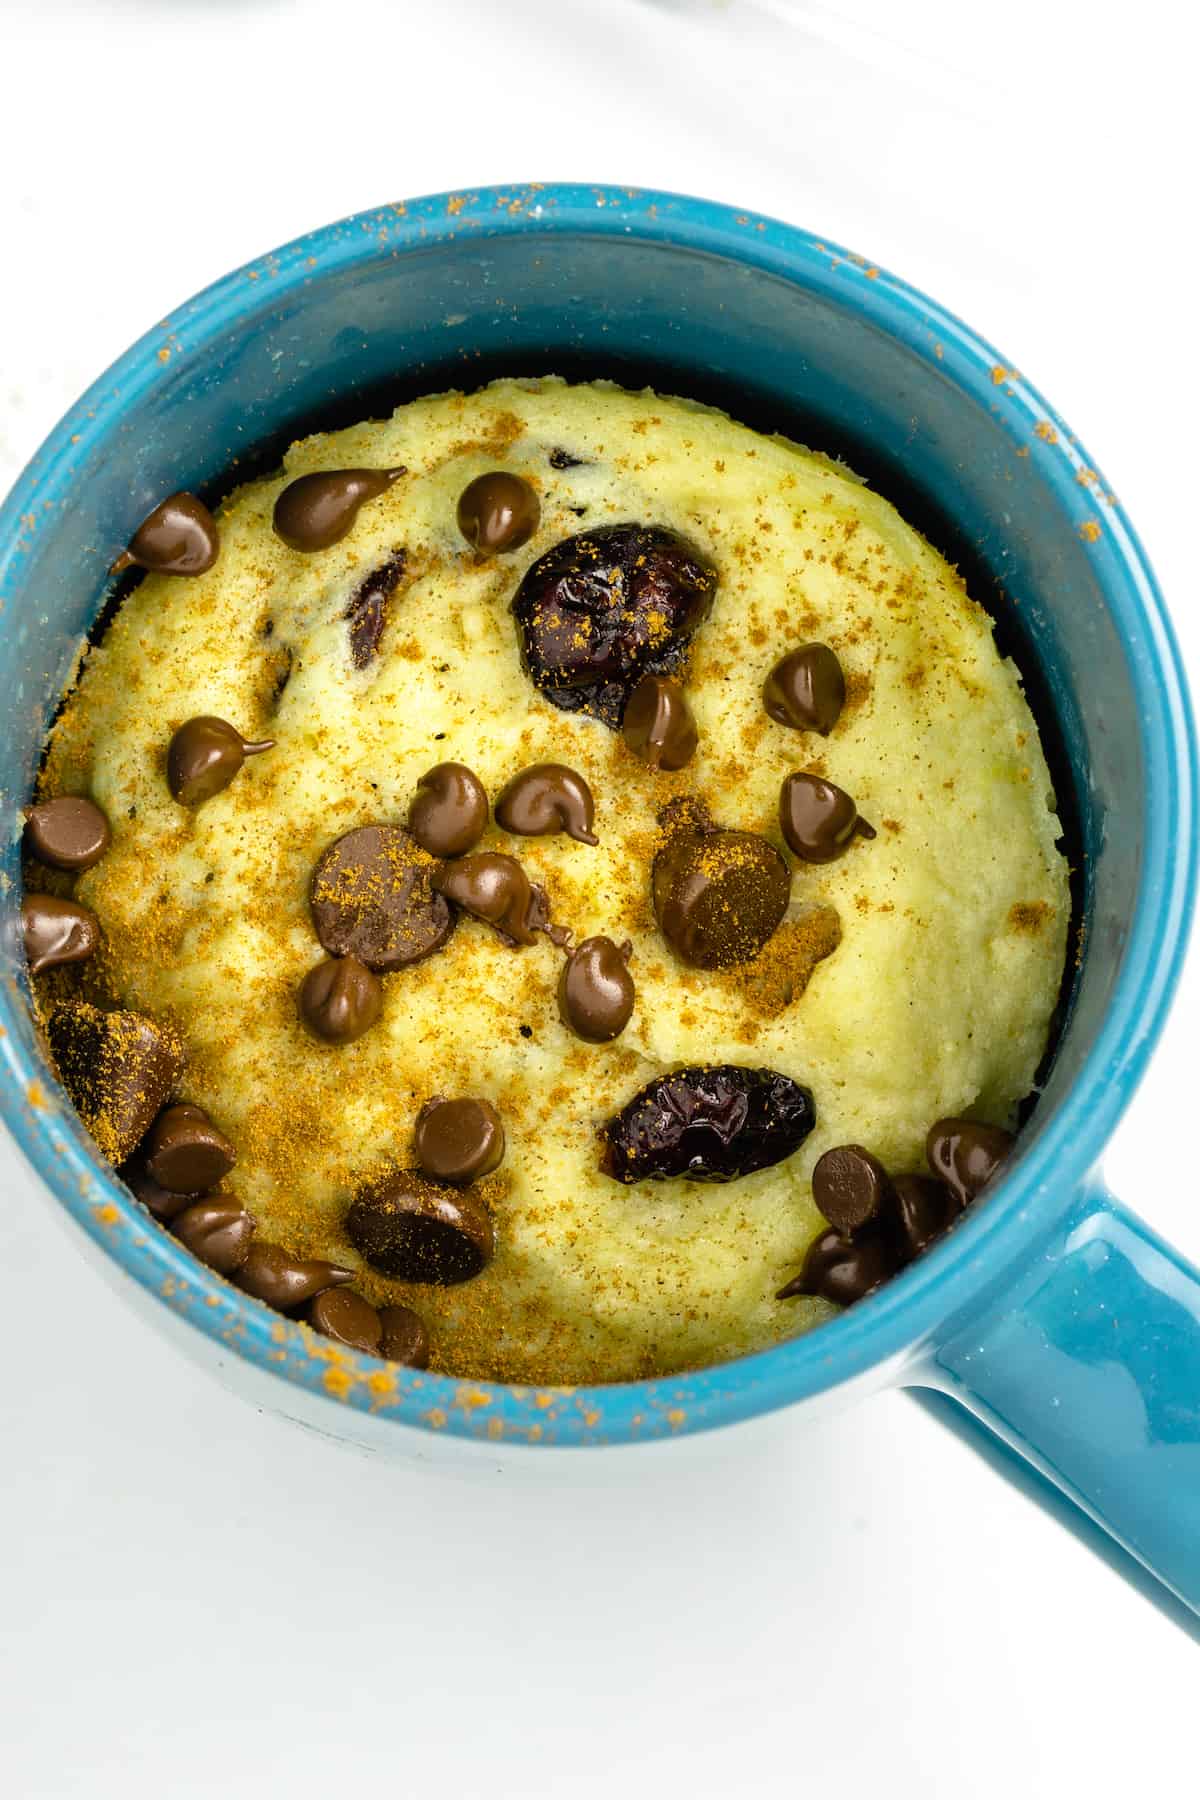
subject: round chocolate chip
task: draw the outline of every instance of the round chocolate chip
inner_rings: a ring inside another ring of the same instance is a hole
[[[187,1103],[172,1105],[161,1113],[153,1125],[145,1147],[145,1162],[148,1173],[163,1188],[182,1194],[202,1193],[214,1189],[235,1164],[236,1156],[232,1146],[200,1108]]]
[[[248,1257],[255,1228],[254,1220],[237,1199],[227,1195],[215,1195],[190,1204],[174,1218],[173,1229],[175,1233],[200,1261],[222,1274],[230,1275],[243,1266]]]
[[[381,1309],[382,1339],[380,1354],[389,1360],[423,1370],[429,1363],[429,1337],[423,1321],[411,1308],[398,1304]]]
[[[383,991],[380,979],[355,956],[345,956],[325,960],[313,967],[304,978],[299,993],[299,1013],[302,1021],[312,1034],[329,1044],[346,1044],[363,1035],[378,1019],[382,1009]]]
[[[822,643],[810,643],[788,653],[773,668],[764,682],[763,703],[768,715],[776,722],[794,729],[810,729],[827,736],[839,718],[845,702],[845,682],[841,665],[833,651]]]
[[[158,573],[193,576],[206,572],[217,560],[219,545],[217,526],[208,508],[195,496],[186,492],[177,492],[166,499],[148,515],[136,532],[128,547],[112,565],[112,574],[134,566]]]
[[[582,941],[566,960],[559,978],[557,996],[560,1016],[564,1024],[578,1036],[588,1042],[603,1043],[616,1038],[628,1024],[635,1002],[635,986],[627,965],[632,946],[627,942],[620,948],[608,936],[595,936]]]
[[[58,1073],[85,1126],[106,1158],[116,1167],[128,1159],[167,1100],[184,1065],[183,1043],[171,1029],[131,1010],[105,1012],[85,1002],[71,1001],[56,1007],[47,1024],[48,1039]]]
[[[252,1243],[246,1258],[236,1273],[236,1284],[248,1293],[280,1311],[287,1311],[297,1308],[328,1288],[343,1285],[353,1279],[353,1271],[320,1259],[303,1259],[294,1257],[277,1244],[259,1241]]]
[[[878,1227],[869,1227],[852,1240],[832,1228],[819,1236],[809,1248],[800,1274],[778,1291],[777,1299],[808,1295],[818,1296],[841,1306],[848,1306],[865,1297],[897,1272],[899,1263],[884,1234]]]
[[[540,518],[540,503],[532,486],[521,477],[506,471],[493,471],[475,478],[463,491],[458,502],[457,519],[459,530],[476,551],[484,555],[514,550],[525,544],[536,531]]]
[[[960,1210],[960,1206],[950,1191],[942,1182],[920,1175],[907,1174],[893,1177],[892,1210],[906,1259],[918,1255],[947,1230]]]
[[[310,887],[310,909],[316,936],[332,956],[353,956],[377,973],[413,965],[439,950],[453,932],[455,920],[446,901],[430,884],[437,865],[403,827],[390,825],[366,825],[346,833],[327,848],[316,865]]]
[[[845,1145],[828,1150],[818,1159],[812,1174],[813,1200],[827,1221],[843,1234],[850,1234],[878,1217],[888,1190],[888,1179],[881,1163],[860,1145]]]
[[[445,1099],[436,1096],[423,1107],[417,1117],[414,1136],[414,1149],[420,1169],[431,1178],[456,1184],[466,1184],[491,1172],[499,1166],[505,1151],[505,1135],[500,1115],[487,1100],[473,1098]]]
[[[214,716],[198,716],[189,720],[176,731],[169,745],[167,759],[167,777],[170,790],[177,802],[188,807],[199,805],[227,788],[241,769],[246,756],[258,754],[273,747],[275,740],[247,741],[228,722]]]
[[[344,538],[352,528],[362,505],[386,491],[406,470],[402,467],[380,470],[356,468],[308,473],[292,481],[278,494],[273,513],[273,529],[289,547],[305,553],[327,549]]]
[[[927,1160],[933,1172],[951,1191],[960,1206],[966,1206],[992,1181],[1015,1142],[1011,1134],[999,1128],[964,1118],[946,1118],[937,1122],[928,1133],[926,1147]]]
[[[572,768],[556,763],[544,763],[529,767],[512,778],[502,790],[495,803],[495,819],[500,828],[512,834],[538,836],[564,832],[576,841],[593,846],[599,842],[592,830],[594,819],[594,801],[588,782]]]
[[[30,974],[36,975],[51,967],[85,960],[93,955],[100,941],[99,921],[91,910],[72,900],[48,894],[29,894],[21,904],[21,922],[24,947]]]
[[[698,733],[694,717],[681,684],[667,676],[645,674],[632,690],[623,715],[622,736],[628,748],[651,768],[675,771],[685,767],[698,749]]]
[[[748,962],[756,956],[784,918],[790,895],[790,870],[781,855],[765,838],[741,831],[684,829],[673,832],[653,861],[652,900],[660,929],[673,950],[685,962],[702,969],[717,969]]]
[[[24,831],[24,845],[28,852],[41,863],[59,869],[73,872],[90,868],[103,856],[112,838],[107,817],[95,803],[83,796],[65,795],[37,803],[27,810]]]
[[[537,917],[534,891],[525,872],[515,859],[502,853],[482,852],[462,858],[435,871],[431,879],[437,893],[446,897],[467,912],[491,925],[504,937],[513,943],[528,944],[534,942],[533,926]]]
[[[408,813],[407,826],[410,835],[431,855],[441,858],[460,856],[473,848],[485,830],[489,814],[487,794],[481,781],[470,769],[459,763],[449,762],[436,765],[421,777]]]
[[[158,1220],[171,1220],[202,1196],[195,1194],[175,1194],[162,1187],[152,1178],[140,1158],[136,1162],[128,1165],[120,1171],[122,1179],[133,1194]]]
[[[792,773],[782,783],[779,807],[780,827],[786,842],[798,858],[809,863],[826,863],[843,855],[856,834],[870,839],[876,836],[875,829],[859,817],[855,803],[848,794],[831,782],[807,773]]]
[[[393,1172],[360,1190],[347,1214],[346,1229],[351,1242],[368,1263],[387,1276],[412,1282],[452,1285],[475,1277],[494,1255],[495,1240],[491,1218],[481,1200],[470,1189],[458,1190],[436,1184],[414,1170]]]
[[[321,1293],[311,1301],[307,1316],[310,1324],[325,1335],[351,1348],[365,1353],[379,1354],[384,1328],[379,1312],[364,1299],[348,1288],[335,1288]]]

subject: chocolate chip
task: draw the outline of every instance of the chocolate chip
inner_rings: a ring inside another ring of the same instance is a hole
[[[329,1044],[346,1044],[363,1035],[378,1019],[382,1010],[383,992],[379,978],[356,957],[349,955],[323,961],[310,970],[301,984],[298,1003],[301,1020],[314,1035]]]
[[[111,840],[111,831],[105,814],[95,803],[83,796],[65,795],[35,804],[27,810],[24,831],[24,846],[31,855],[45,865],[72,872],[90,868],[103,856]]]
[[[397,1304],[382,1309],[380,1313],[382,1328],[381,1354],[389,1360],[423,1370],[429,1363],[429,1337],[424,1323],[411,1308]]]
[[[823,863],[835,860],[843,854],[856,834],[872,839],[876,836],[875,829],[861,819],[850,796],[834,784],[812,774],[792,773],[782,783],[779,806],[780,827],[786,842],[798,858],[809,863]]]
[[[370,1354],[379,1353],[384,1332],[380,1313],[364,1299],[348,1288],[325,1290],[313,1299],[308,1310],[308,1323],[325,1335],[353,1349]]]
[[[354,829],[334,841],[319,858],[310,884],[310,909],[317,938],[332,956],[353,956],[377,973],[413,965],[439,950],[453,932],[455,919],[445,899],[430,884],[437,865],[403,827],[388,825],[369,825]]]
[[[235,1164],[236,1156],[233,1147],[202,1110],[194,1105],[184,1103],[167,1107],[156,1120],[145,1145],[145,1162],[148,1173],[161,1187],[180,1194],[203,1193],[214,1189]]]
[[[514,550],[525,544],[536,531],[540,518],[540,505],[536,493],[525,479],[505,471],[494,471],[475,478],[463,491],[458,502],[457,521],[460,532],[478,553],[485,555]]]
[[[783,919],[790,897],[790,870],[781,855],[767,840],[752,833],[722,830],[683,829],[672,832],[654,859],[652,874],[652,900],[660,929],[675,953],[685,962],[702,969],[717,969],[748,962],[756,956]]]
[[[111,573],[119,573],[132,566],[159,573],[190,576],[202,575],[217,562],[219,539],[216,523],[207,507],[195,496],[186,492],[177,492],[166,499],[148,515],[136,532],[128,547],[113,563]]]
[[[534,891],[525,872],[515,859],[502,853],[483,852],[468,856],[437,869],[432,876],[433,887],[464,910],[494,927],[505,938],[516,945],[534,943],[534,927],[537,917]]]
[[[555,470],[562,470],[585,465],[586,459],[576,457],[564,449],[556,447],[549,452],[549,463]]]
[[[99,921],[92,911],[75,901],[48,894],[29,894],[21,904],[21,921],[24,947],[31,975],[36,975],[51,967],[85,960],[94,954],[100,939]]]
[[[175,1217],[201,1196],[197,1194],[175,1194],[163,1188],[152,1178],[140,1158],[135,1162],[127,1165],[120,1171],[122,1179],[133,1194],[156,1218],[165,1221]]]
[[[193,1202],[177,1215],[173,1224],[174,1233],[201,1262],[223,1275],[231,1275],[246,1263],[255,1229],[254,1220],[237,1199],[228,1195],[216,1195]]]
[[[505,1135],[500,1115],[488,1101],[474,1098],[444,1099],[438,1097],[429,1101],[418,1114],[414,1135],[414,1149],[421,1171],[432,1178],[457,1185],[469,1183],[494,1171],[502,1161],[505,1150]]]
[[[190,807],[197,806],[227,788],[241,769],[246,756],[258,754],[273,747],[275,740],[247,741],[225,720],[211,716],[196,716],[184,723],[172,736],[167,755],[167,778],[170,791],[178,803]]]
[[[562,1022],[578,1036],[588,1042],[603,1043],[616,1038],[628,1024],[635,1002],[635,987],[627,965],[632,946],[627,942],[620,948],[608,936],[594,936],[582,941],[566,960],[559,979],[557,993],[559,1011]]]
[[[682,768],[691,760],[698,746],[698,733],[694,717],[682,686],[669,677],[646,673],[632,690],[623,715],[622,736],[628,748],[652,768],[674,771]]]
[[[924,1176],[910,1174],[894,1176],[892,1183],[891,1209],[906,1261],[919,1254],[946,1231],[960,1211],[960,1206],[948,1188],[940,1182]]]
[[[273,526],[277,535],[292,549],[307,553],[328,549],[346,536],[352,529],[361,506],[384,492],[407,471],[401,467],[380,470],[357,468],[309,473],[292,481],[278,494],[273,513]]]
[[[809,1248],[800,1274],[778,1291],[776,1299],[784,1299],[804,1295],[815,1295],[841,1306],[851,1305],[875,1290],[898,1271],[897,1259],[881,1229],[869,1227],[852,1240],[831,1229],[820,1235]]]
[[[591,830],[594,820],[594,801],[588,782],[575,771],[562,764],[542,763],[527,768],[512,778],[502,790],[495,803],[495,819],[500,828],[512,834],[538,836],[564,832],[576,841],[593,846],[599,841]]]
[[[827,1221],[846,1236],[878,1218],[889,1186],[886,1172],[874,1156],[859,1145],[847,1145],[828,1150],[818,1159],[812,1174],[813,1200]]]
[[[235,1276],[236,1284],[248,1293],[280,1311],[294,1310],[328,1288],[343,1285],[353,1279],[353,1271],[323,1260],[295,1258],[277,1244],[258,1241],[251,1244],[248,1254]]]
[[[485,830],[489,815],[487,794],[481,781],[470,769],[459,763],[449,762],[436,765],[421,777],[408,813],[407,826],[410,833],[427,852],[441,858],[459,856],[473,848]]]
[[[677,675],[686,662],[689,640],[711,609],[717,584],[716,570],[684,539],[666,527],[618,524],[583,532],[563,540],[530,565],[512,602],[520,632],[523,667],[548,700],[562,710],[587,712],[618,730],[631,691],[644,672]]]
[[[817,1118],[810,1091],[779,1072],[727,1064],[683,1069],[656,1078],[646,1084],[602,1130],[601,1171],[622,1182],[679,1177],[694,1181],[725,1182],[780,1162],[793,1153],[813,1130]]]
[[[345,1227],[352,1243],[366,1261],[386,1276],[414,1282],[452,1285],[475,1277],[494,1255],[494,1228],[483,1202],[470,1190],[456,1190],[436,1184],[414,1170],[396,1171],[362,1188],[349,1209]]]
[[[926,1147],[927,1160],[934,1174],[947,1185],[961,1206],[969,1204],[992,1180],[1012,1148],[1014,1140],[1011,1134],[999,1128],[964,1118],[946,1118],[937,1122],[928,1133]]]
[[[105,1012],[83,1001],[62,1003],[51,1015],[47,1027],[48,1041],[61,1079],[84,1124],[107,1159],[116,1167],[130,1156],[169,1097],[185,1062],[182,1043],[171,1029],[133,1011]]]
[[[839,718],[845,702],[845,682],[841,665],[833,651],[822,643],[810,643],[785,655],[767,675],[763,689],[763,704],[769,716],[776,722],[794,729],[811,729],[827,736]]]
[[[357,669],[366,668],[377,653],[387,619],[390,602],[407,566],[407,553],[402,547],[391,552],[385,562],[368,574],[352,595],[344,615],[349,625],[349,644],[352,664]]]

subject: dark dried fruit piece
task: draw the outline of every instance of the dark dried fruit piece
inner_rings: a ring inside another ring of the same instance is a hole
[[[367,576],[355,591],[347,606],[345,615],[349,628],[349,643],[352,665],[358,669],[366,668],[377,653],[387,619],[389,603],[405,571],[407,555],[403,548],[394,549],[385,562]]]
[[[441,1186],[413,1170],[397,1170],[361,1188],[348,1212],[345,1226],[351,1242],[368,1263],[387,1276],[414,1282],[453,1285],[475,1277],[492,1258],[495,1245],[493,1224],[487,1209],[474,1192]]]
[[[811,1092],[777,1071],[728,1065],[686,1068],[651,1080],[603,1129],[602,1171],[621,1182],[678,1177],[699,1181],[725,1182],[783,1161],[803,1143],[817,1122]]]
[[[60,1005],[48,1020],[47,1035],[59,1076],[84,1124],[104,1156],[116,1167],[131,1155],[168,1098],[186,1061],[182,1042],[171,1029],[131,1010],[105,1012],[85,1002],[72,1001]]]
[[[587,712],[618,730],[629,695],[643,673],[677,674],[685,664],[689,640],[711,609],[717,583],[717,572],[693,546],[669,528],[628,523],[597,528],[563,540],[530,565],[512,604],[520,630],[523,665],[537,687],[561,710]]]

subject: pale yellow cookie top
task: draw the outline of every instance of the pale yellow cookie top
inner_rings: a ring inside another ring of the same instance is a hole
[[[920,1168],[931,1122],[965,1110],[1003,1124],[1034,1081],[1062,977],[1070,904],[1051,782],[1015,667],[996,653],[990,621],[951,569],[891,507],[837,464],[685,401],[546,379],[426,398],[380,420],[297,443],[280,475],[240,489],[220,511],[221,555],[204,577],[144,579],[93,652],[54,731],[42,791],[90,792],[111,818],[114,844],[76,889],[102,920],[106,947],[85,978],[92,990],[176,1023],[190,1048],[181,1094],[205,1107],[236,1146],[239,1165],[225,1184],[257,1215],[260,1237],[357,1265],[341,1224],[356,1184],[410,1155],[414,1114],[433,1093],[486,1096],[505,1118],[508,1156],[487,1185],[499,1250],[481,1277],[449,1291],[388,1282],[366,1270],[357,1284],[370,1299],[407,1299],[429,1322],[436,1368],[536,1382],[617,1379],[693,1366],[764,1346],[828,1315],[820,1301],[774,1301],[819,1226],[808,1179],[816,1156],[835,1143],[864,1143],[894,1172]],[[386,978],[383,1019],[352,1045],[323,1047],[299,1025],[295,994],[321,952],[308,914],[308,880],[323,847],[351,826],[404,821],[417,779],[435,762],[466,762],[493,796],[523,766],[557,760],[584,774],[597,800],[595,849],[563,837],[510,838],[491,825],[480,846],[515,853],[575,934],[632,938],[637,1005],[625,1034],[606,1047],[581,1043],[559,1021],[554,994],[562,956],[546,940],[514,952],[487,925],[465,918],[442,953]],[[652,775],[604,724],[550,706],[522,670],[510,601],[528,564],[566,535],[618,520],[664,524],[686,535],[718,568],[718,597],[694,642],[687,688],[701,733],[699,754],[678,775]],[[763,833],[782,848],[776,812],[781,779],[797,768],[825,775],[850,792],[879,835],[827,866],[794,865],[792,921],[753,970],[710,975],[680,966],[659,936],[648,896],[658,810],[672,794],[698,795],[720,824]],[[729,1184],[616,1183],[598,1172],[596,1128],[654,1075],[692,1061],[774,1067],[812,1089],[818,1127],[790,1160]],[[363,508],[348,538],[314,555],[289,550],[271,530],[272,505],[285,482],[308,470],[400,464],[409,474]],[[163,773],[170,734],[192,714],[215,714],[278,747],[248,761],[229,789],[190,813],[172,800]],[[848,677],[848,705],[828,740],[773,724],[760,702],[763,677],[785,651],[815,639],[834,648]],[[494,467],[523,474],[541,496],[540,529],[521,550],[479,564],[456,530],[456,501],[467,481]],[[373,663],[352,667],[344,611],[359,582],[400,546],[408,559]],[[828,950],[831,921],[836,912],[842,940],[802,984],[813,942]],[[584,460],[555,470],[552,448]]]

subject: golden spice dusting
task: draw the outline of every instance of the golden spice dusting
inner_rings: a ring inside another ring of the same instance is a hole
[[[435,1369],[544,1385],[668,1372],[753,1350],[828,1316],[822,1302],[774,1302],[818,1226],[809,1181],[814,1160],[835,1142],[866,1142],[892,1169],[918,1168],[930,1120],[971,1109],[1003,1121],[1032,1082],[1057,993],[1069,908],[1048,777],[1015,671],[995,653],[989,621],[950,569],[888,505],[838,465],[688,403],[537,379],[418,401],[393,417],[294,445],[279,475],[241,490],[221,508],[219,564],[198,579],[146,578],[91,653],[52,737],[42,791],[92,793],[114,827],[110,853],[77,881],[79,897],[101,916],[105,945],[93,963],[38,980],[47,1000],[72,992],[145,1012],[183,1034],[189,1058],[178,1091],[208,1109],[238,1151],[229,1186],[255,1214],[263,1239],[353,1265],[368,1299],[412,1304],[430,1326]],[[312,930],[307,892],[317,860],[336,836],[366,823],[403,824],[417,779],[440,761],[465,761],[494,796],[516,771],[540,760],[569,763],[594,790],[598,846],[489,831],[479,847],[515,854],[574,933],[630,938],[637,1006],[620,1039],[593,1047],[565,1030],[554,997],[562,956],[544,939],[517,952],[469,917],[430,959],[385,976],[382,1018],[355,1043],[332,1048],[307,1035],[296,1014],[299,983],[323,954]],[[697,634],[687,683],[701,746],[684,771],[651,772],[603,724],[551,708],[522,673],[509,601],[526,567],[554,544],[596,522],[659,522],[688,536],[719,570],[714,612]],[[827,866],[794,866],[789,916],[753,961],[712,975],[678,965],[655,929],[648,877],[669,804],[675,826],[702,821],[780,841],[776,808],[783,776],[807,765],[846,788],[882,835]],[[482,1192],[496,1222],[497,1256],[476,1280],[445,1290],[395,1283],[359,1266],[342,1224],[356,1186],[411,1156],[414,1118],[437,1093],[486,1096],[504,1117],[508,1155]],[[819,1125],[796,1156],[726,1187],[614,1183],[598,1173],[596,1127],[654,1075],[689,1062],[772,1066],[813,1089]],[[349,537],[317,556],[290,552],[270,530],[275,495],[296,475],[324,468],[401,465],[410,473],[361,513]],[[189,813],[171,801],[163,771],[170,732],[194,713],[214,713],[278,748],[251,759],[228,790]],[[770,722],[761,705],[762,680],[784,651],[816,638],[833,646],[847,674],[847,704],[830,738],[817,741]],[[542,523],[521,550],[481,563],[456,531],[456,499],[470,479],[503,465],[538,488]],[[348,652],[346,606],[362,582],[400,547],[408,558],[372,661],[357,670]],[[654,461],[632,469],[637,424],[653,426]],[[558,471],[548,453],[564,444],[585,462]]]

